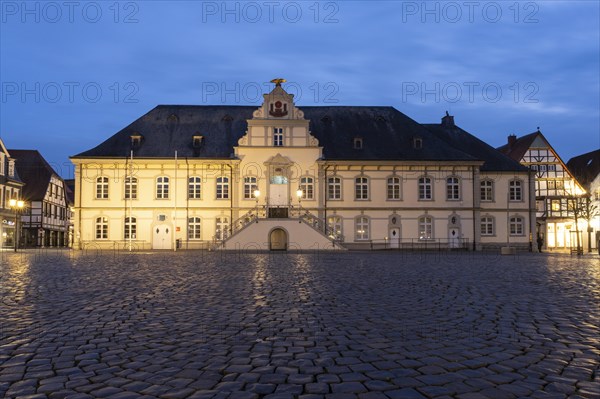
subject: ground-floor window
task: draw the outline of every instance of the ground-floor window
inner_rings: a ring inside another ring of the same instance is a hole
[[[334,239],[340,239],[342,236],[342,218],[339,216],[331,216],[327,218],[327,222],[330,236],[332,235]]]
[[[481,235],[484,236],[490,236],[494,235],[494,218],[490,216],[485,216],[481,218]]]
[[[98,239],[108,239],[108,218],[105,216],[101,217],[96,218],[95,225],[95,238]]]
[[[509,228],[510,230],[510,235],[513,236],[522,236],[524,233],[524,223],[523,218],[518,216],[515,216],[510,218]]]
[[[360,216],[355,219],[355,236],[356,240],[368,240],[370,236],[369,231],[369,218],[365,216]]]
[[[197,240],[201,239],[201,219],[198,217],[192,217],[188,219],[188,239],[191,240]]]
[[[124,239],[136,239],[137,221],[135,217],[126,217],[125,220]]]
[[[418,219],[418,223],[419,239],[429,239],[433,238],[433,218],[430,216],[423,216]]]
[[[228,237],[229,227],[229,219],[230,218],[221,216],[216,218],[216,228],[215,235],[218,240],[224,240]]]

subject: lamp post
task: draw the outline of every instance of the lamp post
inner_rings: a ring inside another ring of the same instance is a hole
[[[20,234],[19,227],[19,223],[20,215],[24,208],[25,204],[23,200],[9,199],[9,206],[15,213],[15,242],[14,251],[17,252],[19,243],[19,238]]]
[[[259,189],[255,189],[253,193],[254,197],[256,201],[256,222],[258,222],[259,206],[259,200],[261,193]]]

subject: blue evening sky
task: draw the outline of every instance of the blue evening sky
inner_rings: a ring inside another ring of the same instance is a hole
[[[313,1],[43,1],[1,1],[0,30],[0,135],[9,148],[37,148],[65,178],[73,175],[68,157],[92,148],[159,104],[260,104],[259,88],[263,93],[271,88],[266,82],[277,77],[288,79],[287,90],[296,94],[297,105],[391,105],[420,123],[438,122],[447,109],[455,118],[457,124],[495,147],[504,144],[508,134],[525,135],[539,127],[564,160],[600,147],[600,1]]]

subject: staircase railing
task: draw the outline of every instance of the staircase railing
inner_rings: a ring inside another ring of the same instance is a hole
[[[223,246],[226,240],[250,224],[257,221],[258,219],[266,217],[266,209],[263,207],[256,206],[237,219],[233,222],[231,224],[227,230],[228,235],[224,238],[220,238],[218,234],[213,237],[211,245],[211,250],[215,250]]]
[[[300,206],[290,206],[290,214],[296,217],[301,221],[326,236],[330,239],[336,242],[344,242],[344,236],[331,227],[324,219],[320,218],[312,213],[307,209],[302,207]]]

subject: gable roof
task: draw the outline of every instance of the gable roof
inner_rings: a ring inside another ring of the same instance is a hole
[[[50,180],[53,175],[60,179],[58,175],[37,150],[18,150],[10,149],[10,153],[16,160],[15,165],[20,177],[25,183],[22,193],[23,197],[29,201],[34,201],[43,200],[47,191]]]
[[[567,167],[579,182],[588,191],[590,187],[590,183],[600,174],[600,149],[571,158],[567,163]]]
[[[497,150],[508,156],[514,160],[518,162],[521,160],[527,151],[538,136],[543,136],[539,130],[535,132],[518,138],[512,144],[508,144],[508,143],[504,145],[497,148]]]
[[[392,107],[326,106],[300,107],[309,123],[309,130],[323,148],[323,158],[330,160],[384,160],[447,161],[477,161],[481,159],[449,145],[423,126]],[[131,150],[131,135],[138,134],[142,136],[142,142],[133,148],[134,156],[144,158],[172,158],[177,149],[178,156],[203,159],[231,159],[238,141],[247,131],[247,120],[251,118],[257,106],[205,106],[159,105],[96,147],[77,155],[72,158],[105,157],[128,157]],[[192,138],[195,134],[203,136],[202,145],[194,149]],[[356,136],[363,139],[363,149],[355,149],[353,140]],[[413,147],[413,138],[421,138],[424,144],[420,150]]]
[[[452,146],[461,148],[461,150],[479,158],[485,162],[479,170],[486,171],[515,171],[526,172],[528,168],[479,139],[456,125],[450,126],[445,126],[442,124],[423,124],[426,127],[447,143]]]
[[[4,153],[5,157],[4,162],[5,162],[4,169],[4,174],[0,176],[0,183],[12,182],[13,184],[15,183],[18,185],[23,185],[23,183],[16,168],[15,168],[14,172],[14,176],[10,177],[8,175],[8,170],[9,160],[14,159],[10,154],[5,145],[1,137],[0,139],[0,151]]]

